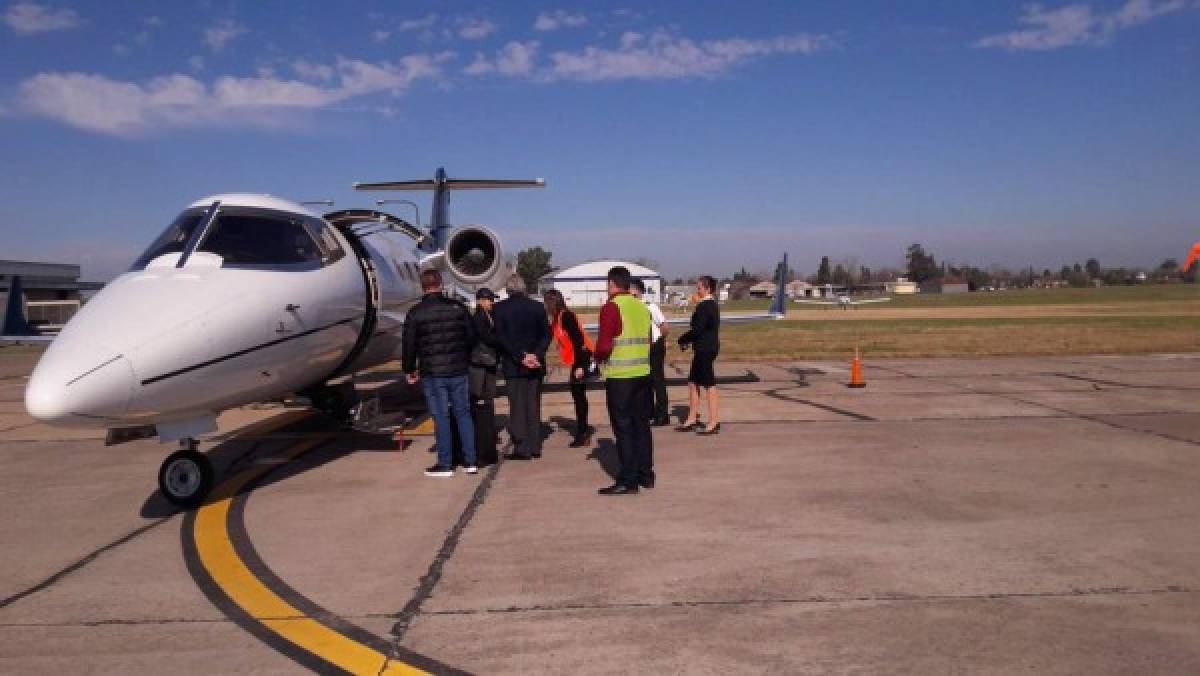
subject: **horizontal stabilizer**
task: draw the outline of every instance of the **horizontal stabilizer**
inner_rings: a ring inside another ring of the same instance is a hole
[[[545,180],[541,178],[535,179],[447,179],[440,183],[434,180],[423,180],[365,183],[353,183],[354,190],[364,191],[413,191],[436,190],[439,186],[451,190],[484,189],[519,188],[538,188],[545,187]]]

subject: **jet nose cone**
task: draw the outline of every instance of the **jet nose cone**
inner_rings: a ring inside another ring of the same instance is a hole
[[[25,401],[27,412],[38,421],[58,426],[101,427],[110,424],[128,409],[136,381],[132,367],[128,359],[119,354],[101,349],[81,350],[65,345],[58,345],[56,341],[39,362],[26,388]]]

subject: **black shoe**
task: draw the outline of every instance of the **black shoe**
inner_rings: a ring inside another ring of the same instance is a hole
[[[515,453],[507,453],[502,457],[506,460],[514,460],[525,461],[530,460],[530,456],[523,455]]]
[[[542,457],[542,453],[538,452],[534,453],[529,456],[533,459],[537,459]]]
[[[717,423],[716,426],[711,429],[702,429],[697,432],[697,435],[715,435],[719,433],[721,428],[721,423]]]
[[[689,432],[698,430],[703,428],[703,424],[698,421],[691,424],[688,424],[677,426],[673,429],[678,432]]]
[[[652,421],[652,426],[657,427],[667,426],[671,424],[669,418],[657,418]]]
[[[642,488],[649,489],[653,489],[655,486],[655,478],[651,477],[652,478],[640,480],[639,484]]]
[[[591,444],[592,435],[590,431],[580,436],[576,436],[569,444],[569,448],[578,448],[588,446]]]
[[[452,467],[436,464],[423,471],[426,476],[441,478],[454,477],[454,471]]]
[[[600,489],[596,492],[601,495],[618,495],[637,494],[639,490],[638,486],[627,486],[618,483],[605,488]]]

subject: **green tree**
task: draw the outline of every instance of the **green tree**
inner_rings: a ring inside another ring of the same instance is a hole
[[[551,263],[552,253],[539,246],[535,246],[518,252],[516,272],[525,282],[531,294],[537,289],[538,281],[544,276],[553,270]]]
[[[831,284],[831,270],[828,256],[823,256],[820,263],[816,277],[816,284],[819,285]]]
[[[910,280],[918,284],[940,276],[941,271],[932,255],[927,254],[920,243],[914,243],[908,247],[906,254],[908,276]]]
[[[839,286],[848,286],[850,283],[850,276],[847,270],[843,264],[839,263],[834,268],[831,278],[833,284]]]

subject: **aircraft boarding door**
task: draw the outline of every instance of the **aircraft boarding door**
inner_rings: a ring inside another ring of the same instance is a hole
[[[423,232],[404,221],[386,213],[370,210],[353,209],[324,214],[324,219],[338,229],[348,242],[360,264],[366,292],[366,310],[358,339],[353,348],[330,377],[336,377],[354,369],[353,365],[369,350],[373,353],[381,351],[390,353],[393,348],[383,345],[384,341],[376,340],[377,345],[371,345],[380,330],[379,312],[383,302],[383,281],[380,277],[388,272],[379,270],[379,265],[387,265],[387,260],[372,255],[372,248],[364,242],[365,238],[379,233],[394,232],[407,235],[418,241],[425,236]]]

